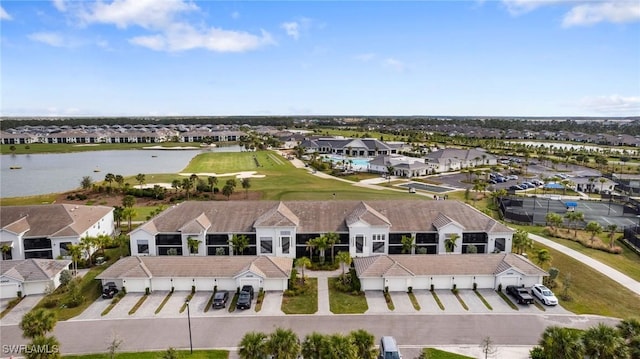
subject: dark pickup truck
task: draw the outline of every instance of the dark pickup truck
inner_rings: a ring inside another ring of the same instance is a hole
[[[527,289],[523,287],[519,287],[512,285],[506,287],[506,293],[514,297],[519,304],[532,304],[534,303],[534,299],[527,290]]]

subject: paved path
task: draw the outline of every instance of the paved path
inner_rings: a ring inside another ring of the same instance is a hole
[[[309,277],[317,278],[318,282],[317,284],[318,296],[318,310],[315,314],[322,315],[329,315],[333,314],[330,310],[329,298],[328,277],[335,277],[341,274],[342,272],[340,269],[332,271],[311,271],[309,270],[304,273]]]
[[[611,267],[572,249],[540,236],[529,233],[529,237],[538,242],[546,246],[550,247],[563,253],[598,271],[624,286],[630,290],[640,295],[640,282],[635,280],[615,269],[611,268]]]

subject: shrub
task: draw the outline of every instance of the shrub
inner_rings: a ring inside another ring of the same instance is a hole
[[[457,291],[457,284],[454,283],[452,289],[453,291]]]
[[[43,304],[45,308],[50,309],[52,309],[58,306],[58,300],[51,298],[49,298],[45,300]]]
[[[432,283],[430,286],[430,291],[433,292],[434,290],[434,286]]]
[[[191,288],[191,292],[193,295],[196,291],[196,286],[194,285],[193,284]]]
[[[149,295],[150,293],[150,289],[151,288],[147,287],[145,289],[145,295]]]
[[[72,274],[70,270],[65,269],[60,273],[60,277],[59,279],[62,286],[66,286],[73,278]]]
[[[173,285],[171,288],[171,293],[173,293],[175,289],[175,288]]]
[[[502,284],[501,282],[498,286],[498,291],[501,292],[502,292]]]
[[[476,291],[477,289],[477,284],[475,281],[473,284],[473,290]]]
[[[408,293],[412,293],[412,286],[409,286],[408,289]]]

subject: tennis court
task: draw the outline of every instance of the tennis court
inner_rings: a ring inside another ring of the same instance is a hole
[[[526,197],[526,198],[519,197],[517,198],[507,198],[503,199],[501,207],[503,207],[505,218],[524,223],[530,223],[543,225],[546,224],[546,215],[551,212],[559,214],[563,216],[569,211],[582,212],[584,215],[584,224],[594,220],[599,223],[604,227],[615,223],[620,229],[626,226],[637,225],[639,220],[637,208],[633,208],[614,202],[585,201],[581,200],[564,200],[557,198]]]

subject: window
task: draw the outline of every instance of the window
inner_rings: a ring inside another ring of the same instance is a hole
[[[149,247],[148,240],[138,240],[137,243],[137,250],[138,254],[149,254]]]
[[[260,253],[265,254],[273,254],[273,245],[272,243],[273,241],[271,237],[260,237]]]
[[[386,238],[385,234],[373,234],[372,239],[372,245],[373,253],[385,254],[385,242]]]
[[[60,256],[65,257],[70,256],[69,250],[68,248],[73,244],[70,242],[62,242],[59,244],[60,248]]]
[[[495,241],[495,248],[497,251],[504,252],[505,250],[505,242],[506,242],[505,238],[496,238]]]
[[[180,234],[160,234],[156,235],[156,244],[159,245],[172,245],[174,246],[183,244],[182,243],[182,238]]]
[[[291,237],[289,236],[283,236],[282,238],[281,236],[281,241],[282,253],[285,254],[289,254],[290,252],[290,245]]]
[[[51,247],[51,240],[47,238],[34,238],[30,239],[24,239],[24,250],[39,249],[50,249]]]
[[[363,251],[364,243],[365,239],[363,235],[356,235],[355,238],[356,253],[363,253]]]

